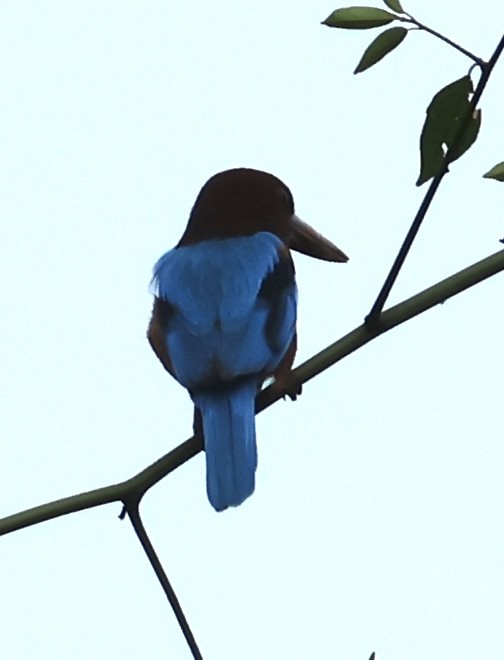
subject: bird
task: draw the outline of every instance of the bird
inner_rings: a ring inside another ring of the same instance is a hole
[[[273,378],[275,387],[295,398],[289,378],[297,347],[296,319],[297,311],[297,289],[291,249],[325,261],[347,262],[347,255],[297,216],[291,191],[278,177],[260,170],[241,167],[217,173],[206,182],[197,196],[186,227],[177,245],[160,257],[154,266],[151,283],[154,301],[147,337],[152,349],[166,371],[186,388],[194,404],[194,433],[201,438],[206,457],[206,489],[210,504],[218,512],[240,505],[254,492],[257,457],[255,422],[255,398],[266,380]]]

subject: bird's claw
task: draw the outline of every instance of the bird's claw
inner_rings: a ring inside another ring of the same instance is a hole
[[[286,389],[284,397],[287,396],[292,400],[290,401],[296,401],[298,396],[302,395],[302,384],[300,383],[293,383]]]
[[[281,378],[273,382],[272,387],[284,401],[288,397],[292,401],[296,401],[297,397],[302,394],[302,384],[294,381]]]

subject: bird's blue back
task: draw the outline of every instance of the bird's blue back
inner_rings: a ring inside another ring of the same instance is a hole
[[[281,361],[295,334],[297,293],[294,281],[279,292],[275,301],[276,313],[272,325],[272,307],[270,298],[260,295],[263,283],[279,263],[281,250],[285,249],[281,240],[270,232],[260,232],[251,236],[209,240],[171,250],[160,258],[154,268],[153,282],[156,296],[170,304],[173,311],[166,328],[166,343],[176,376],[180,383],[191,391],[222,383],[228,383],[246,375],[271,374]]]

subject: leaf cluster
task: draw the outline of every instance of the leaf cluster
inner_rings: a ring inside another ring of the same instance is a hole
[[[417,181],[418,186],[448,171],[448,165],[462,156],[476,141],[481,125],[481,110],[477,109],[473,97],[475,91],[471,77],[467,74],[461,78],[448,84],[435,94],[427,108],[427,115],[421,132],[420,143],[420,172]],[[383,0],[388,10],[376,7],[356,6],[336,9],[321,23],[331,28],[365,30],[384,26],[396,21],[411,24],[410,28],[399,26],[392,27],[380,33],[367,47],[354,71],[355,74],[365,71],[380,61],[401,44],[412,29],[423,30],[440,39],[468,57],[480,68],[483,75],[488,69],[489,64],[450,39],[420,22],[404,10],[399,0]],[[483,177],[504,182],[504,164],[500,163],[489,170]]]

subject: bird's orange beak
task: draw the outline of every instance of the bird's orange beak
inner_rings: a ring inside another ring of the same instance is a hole
[[[289,243],[289,248],[312,257],[327,261],[344,263],[348,261],[347,255],[330,241],[316,231],[309,225],[301,220],[298,216],[293,214],[291,224],[291,233]]]

